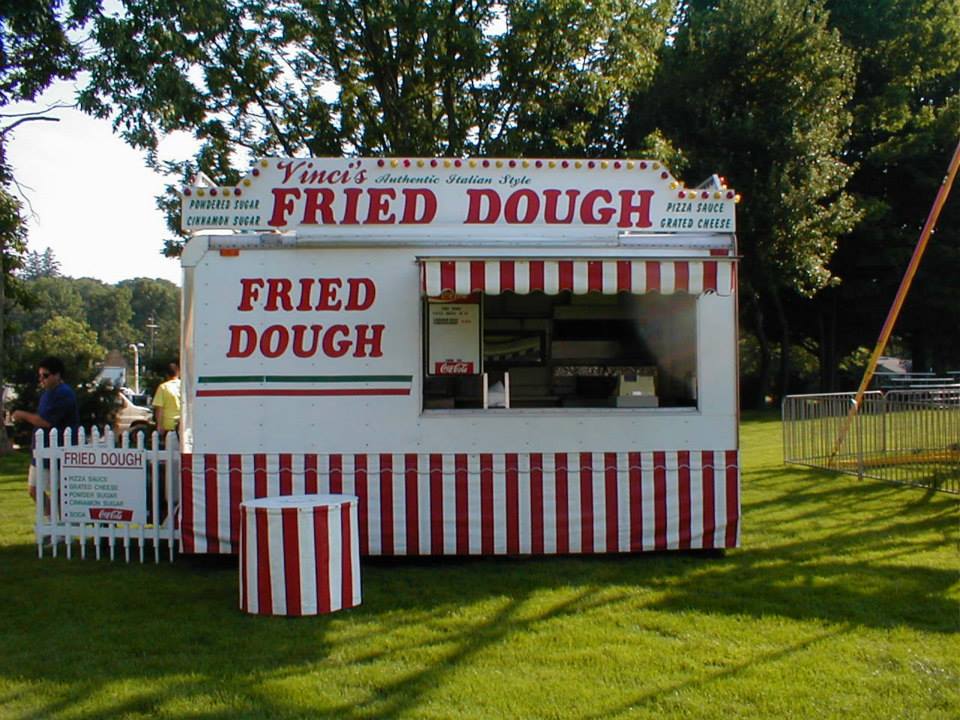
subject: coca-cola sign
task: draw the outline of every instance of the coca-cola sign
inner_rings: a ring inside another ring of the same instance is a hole
[[[455,376],[472,375],[478,373],[481,367],[480,338],[481,323],[479,297],[456,297],[449,300],[431,300],[428,304],[428,362],[429,374],[436,376]]]
[[[475,374],[474,363],[461,360],[444,360],[446,361],[435,362],[434,375],[468,375]]]
[[[89,508],[90,519],[104,522],[132,522],[134,512],[132,509],[110,508]]]

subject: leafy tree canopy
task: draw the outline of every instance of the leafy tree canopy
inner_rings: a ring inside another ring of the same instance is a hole
[[[617,125],[630,94],[652,78],[657,50],[670,23],[673,1],[555,0],[501,4],[492,0],[393,2],[385,0],[314,0],[310,2],[215,0],[176,2],[127,0],[124,14],[96,20],[94,38],[99,51],[89,60],[90,82],[80,96],[81,108],[101,117],[113,117],[116,128],[131,145],[146,150],[153,165],[160,166],[156,153],[159,137],[174,131],[190,132],[201,144],[195,159],[162,166],[186,183],[200,171],[218,182],[235,183],[250,157],[275,155],[548,153],[555,154],[615,153],[620,146]],[[161,203],[176,226],[177,199],[170,194]]]
[[[70,318],[77,321],[86,322],[86,314],[83,298],[70,278],[42,276],[34,280],[23,281],[23,301],[11,309],[10,318],[14,330],[27,331],[38,329],[48,319],[59,316]]]
[[[110,285],[94,279],[57,276],[21,280],[23,301],[10,312],[10,327],[14,340],[11,345],[14,372],[32,381],[33,364],[37,359],[31,348],[49,337],[50,333],[40,333],[50,320],[69,320],[94,333],[95,342],[99,347],[126,352],[130,343],[141,343],[145,347],[140,360],[149,367],[152,363],[165,364],[177,358],[179,346],[179,317],[180,289],[166,280],[138,278]],[[84,356],[82,349],[64,355],[64,359]],[[65,336],[65,340],[79,340],[81,335],[71,332]],[[42,356],[62,347],[58,344],[48,352],[38,351]],[[104,351],[95,359],[98,364],[104,359]],[[56,264],[56,259],[50,250],[49,259]]]
[[[960,0],[521,0],[505,3],[488,0],[120,0],[105,10],[97,0],[0,2],[0,48],[8,62],[0,71],[0,97],[23,97],[78,68],[74,29],[86,30],[81,108],[111,121],[128,143],[146,151],[148,163],[176,178],[178,187],[202,172],[218,183],[232,184],[254,156],[369,154],[462,155],[656,155],[683,176],[700,178],[720,169],[745,197],[739,221],[746,316],[760,343],[761,368],[775,356],[767,335],[778,335],[784,388],[788,377],[791,346],[827,346],[826,334],[842,338],[820,361],[836,365],[837,358],[872,340],[874,334],[921,226],[957,134],[960,84]],[[960,350],[930,317],[953,319],[960,310],[943,263],[957,263],[959,222],[955,203],[947,208],[905,312],[902,336],[942,357],[958,357]],[[154,293],[143,284],[131,287],[130,314],[122,310],[104,328],[125,322],[140,342],[144,323],[155,324],[153,341],[167,334],[137,302],[137,292]],[[177,130],[191,134],[200,144],[196,156],[164,164],[156,154],[160,138]],[[158,201],[177,236],[178,198],[170,192]],[[25,47],[53,56],[32,60]]]
[[[823,298],[829,309],[843,307],[843,315],[829,320],[838,327],[841,354],[861,344],[872,344],[893,298],[960,135],[960,0],[830,0],[831,22],[859,58],[859,71],[851,105],[855,128],[846,152],[858,164],[848,186],[865,210],[865,218],[843,242],[830,267],[843,279],[843,285]],[[918,369],[950,369],[960,362],[960,340],[955,333],[943,333],[939,328],[960,326],[960,306],[951,269],[960,267],[960,210],[956,201],[946,204],[895,331],[908,342]]]
[[[56,277],[61,275],[60,268],[60,263],[56,258],[51,248],[48,247],[41,253],[34,251],[28,251],[24,259],[23,267],[19,272],[20,277],[30,280],[45,277]]]
[[[810,296],[831,280],[827,265],[839,236],[852,228],[857,218],[851,198],[843,190],[852,170],[842,157],[851,121],[846,105],[853,90],[855,58],[828,27],[822,3],[805,0],[722,0],[686,3],[674,42],[663,50],[663,66],[651,91],[636,98],[628,130],[635,145],[646,145],[648,133],[660,133],[683,152],[688,176],[705,177],[722,167],[731,184],[750,200],[740,215],[739,232],[748,278],[752,283],[769,282]]]
[[[740,278],[746,316],[760,343],[762,360],[757,395],[764,396],[773,356],[769,334],[779,335],[781,383],[785,387],[790,378],[791,318],[786,302],[796,296],[810,297],[832,282],[828,264],[840,237],[851,230],[859,217],[852,197],[844,190],[852,171],[844,156],[852,120],[848,107],[855,81],[855,56],[830,27],[823,3],[806,0],[691,0],[681,4],[674,40],[663,47],[661,67],[649,92],[637,94],[625,130],[634,147],[661,146],[692,178],[705,178],[721,167],[732,185],[748,199],[737,220],[739,248],[743,258]]]
[[[161,367],[178,358],[179,352],[180,308],[180,289],[174,284],[166,280],[149,278],[136,278],[119,282],[118,288],[124,288],[130,290],[132,317],[130,323],[134,330],[137,340],[144,343],[149,364]]]
[[[49,319],[37,329],[29,331],[23,335],[23,350],[29,366],[35,366],[36,362],[45,356],[52,355],[60,357],[69,368],[67,374],[75,380],[87,380],[106,353],[106,349],[99,344],[96,332],[85,323],[68,317],[58,316]]]
[[[0,260],[3,264],[3,272],[5,276],[11,274],[20,267],[27,245],[27,228],[22,215],[22,203],[0,184],[0,246],[3,250]]]
[[[131,300],[132,296],[128,288],[113,286],[91,278],[80,278],[73,281],[74,286],[83,299],[87,322],[97,333],[102,344],[109,348],[125,347],[129,343],[133,333],[130,323],[132,316]]]
[[[61,0],[0,0],[0,106],[19,100],[33,100],[55,80],[74,78],[80,66],[81,50],[77,42],[71,39],[70,31],[81,27],[100,7],[100,0],[73,0],[65,5]]]

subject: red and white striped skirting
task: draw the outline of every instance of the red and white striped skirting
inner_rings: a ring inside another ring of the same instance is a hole
[[[297,616],[327,613],[359,605],[361,601],[358,532],[357,497],[345,495],[290,495],[243,501],[239,506],[240,584],[240,609],[253,614]]]
[[[232,553],[238,550],[240,501],[263,497],[305,494],[347,493],[359,497],[359,542],[362,555],[493,555],[607,553],[684,549],[732,548],[739,545],[740,492],[737,450],[647,452],[511,453],[485,454],[184,454],[182,458],[181,550],[186,553]]]

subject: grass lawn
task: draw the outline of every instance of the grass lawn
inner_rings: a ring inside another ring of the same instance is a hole
[[[363,561],[363,604],[357,609],[323,617],[297,619],[249,617],[238,610],[236,559],[184,557],[159,565],[62,558],[38,560],[31,530],[32,508],[25,492],[26,456],[0,459],[0,718],[561,718],[864,718],[960,718],[960,572],[957,497],[781,466],[780,421],[758,416],[743,425],[743,547],[718,558],[673,554],[615,557],[416,561]]]

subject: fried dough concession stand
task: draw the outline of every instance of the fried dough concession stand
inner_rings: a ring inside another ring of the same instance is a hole
[[[182,227],[191,233],[183,257],[181,544],[186,553],[237,553],[241,501],[286,495],[345,494],[357,496],[361,555],[492,555],[610,553],[738,546],[739,536],[735,194],[717,178],[696,189],[687,188],[656,160],[375,158],[260,159],[236,187],[194,186],[182,191]]]

